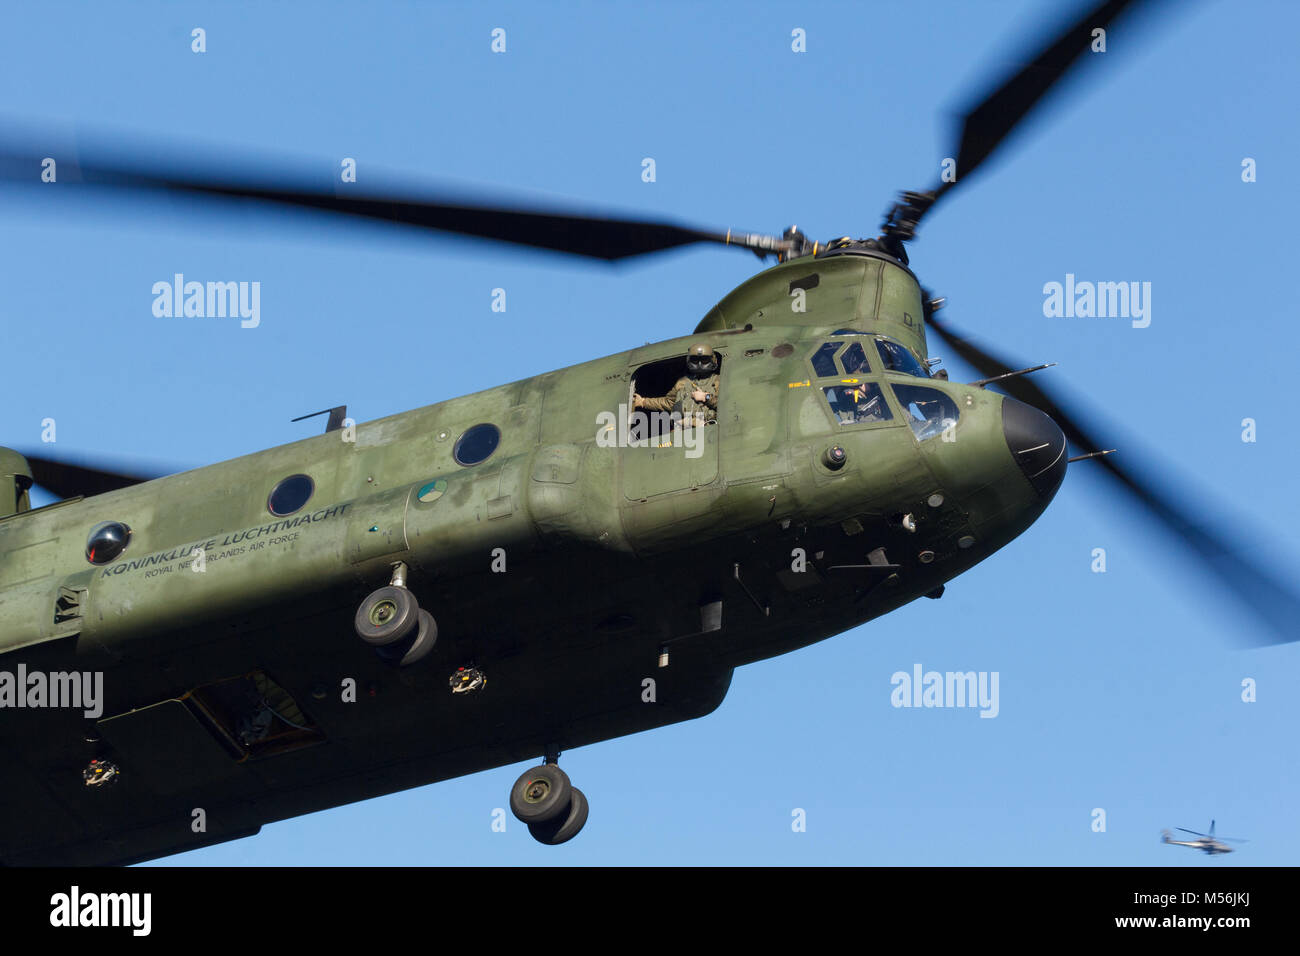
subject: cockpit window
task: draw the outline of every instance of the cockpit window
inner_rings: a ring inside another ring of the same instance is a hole
[[[870,371],[865,351],[861,342],[853,342],[844,352],[841,358],[843,370],[846,374],[853,374],[860,371],[868,375]]]
[[[839,424],[846,425],[888,421],[892,419],[892,414],[884,398],[879,385],[872,383],[853,383],[822,388]]]
[[[900,344],[884,339],[877,339],[876,343],[882,360],[887,371],[899,372],[914,376],[930,378],[928,369],[918,361],[914,355]]]
[[[832,335],[838,336],[853,335],[865,335],[865,332],[858,330],[845,328],[834,331]]]
[[[957,423],[960,413],[953,399],[940,390],[928,387],[905,385],[892,385],[893,389],[911,427],[918,440],[925,440],[942,434]]]
[[[817,377],[826,377],[838,375],[833,358],[835,351],[842,345],[838,342],[829,342],[822,345],[812,357],[812,364]]]

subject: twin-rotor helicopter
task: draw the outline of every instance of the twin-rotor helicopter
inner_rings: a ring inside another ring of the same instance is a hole
[[[1203,564],[1281,640],[1291,640],[1299,602],[1288,588],[1199,521],[1154,478],[1129,467],[1034,379],[1039,367],[1015,369],[938,320],[939,299],[923,288],[907,257],[923,219],[982,164],[1134,0],[1112,0],[1086,12],[965,113],[956,158],[958,177],[900,197],[875,238],[814,241],[793,228],[776,237],[637,220],[392,195],[355,196],[313,183],[264,185],[74,158],[84,188],[304,208],[614,261],[703,241],[737,246],[778,260],[721,299],[689,334],[352,427],[335,408],[322,435],[180,474],[155,476],[0,449],[0,673],[28,674],[0,719],[6,785],[0,792],[0,863],[17,864],[127,863],[252,834],[267,822],[533,758],[543,759],[511,788],[510,807],[540,843],[565,843],[586,825],[589,802],[558,765],[562,751],[709,713],[724,699],[734,668],[821,641],[922,597],[940,599],[947,583],[1024,532],[1050,503],[1072,462],[1087,458],[1203,558]],[[707,351],[720,384],[686,441],[681,415],[655,432],[635,410],[635,397],[672,395],[696,352]],[[935,370],[928,329],[984,377],[962,384]],[[41,150],[9,149],[0,166],[12,185],[39,176]],[[82,689],[82,708],[34,705]],[[102,676],[102,696],[86,701],[84,675]],[[63,500],[31,508],[34,483]],[[206,810],[204,832],[191,829],[193,807]]]

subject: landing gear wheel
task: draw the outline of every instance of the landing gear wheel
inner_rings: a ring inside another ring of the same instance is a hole
[[[566,773],[554,764],[543,764],[526,772],[518,778],[511,791],[510,806],[517,819],[526,824],[542,824],[565,815],[569,808],[572,787]]]
[[[419,607],[414,595],[405,588],[387,586],[378,589],[368,595],[357,610],[354,620],[355,630],[364,642],[376,647],[386,646],[407,637],[418,625]]]
[[[566,815],[562,815],[548,822],[529,824],[529,832],[538,842],[549,845],[558,845],[566,842],[576,836],[587,822],[589,807],[585,795],[577,787],[571,787],[570,806]]]
[[[437,639],[438,631],[436,623],[430,613],[423,609],[418,609],[418,626],[415,631],[399,642],[375,648],[376,654],[387,663],[403,668],[412,665],[425,657],[432,649]]]

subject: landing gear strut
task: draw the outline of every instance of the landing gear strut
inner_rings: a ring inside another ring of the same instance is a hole
[[[585,795],[569,781],[567,774],[552,761],[526,771],[512,786],[510,801],[511,810],[519,820],[527,825],[531,835],[542,844],[558,845],[568,841],[578,834],[587,821],[589,807]]]
[[[362,641],[374,648],[381,660],[398,667],[408,667],[428,655],[437,639],[437,625],[430,613],[420,608],[415,597],[405,586],[407,569],[403,563],[395,565],[391,584],[371,592],[359,606],[354,619],[354,627]]]

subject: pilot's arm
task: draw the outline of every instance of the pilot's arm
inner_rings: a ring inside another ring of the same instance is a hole
[[[653,397],[649,398],[634,394],[634,408],[653,411],[672,411],[674,407],[684,396],[690,384],[689,378],[683,377],[676,384],[669,394],[661,397]]]

